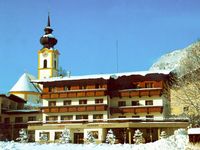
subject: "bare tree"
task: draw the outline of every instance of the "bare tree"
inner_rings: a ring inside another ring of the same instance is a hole
[[[58,75],[63,77],[67,75],[66,70],[64,70],[61,66],[58,71]]]
[[[198,41],[189,47],[186,56],[182,58],[181,63],[180,61],[180,66],[175,72],[172,78],[173,83],[172,81],[171,95],[175,98],[172,101],[176,101],[179,105],[180,106],[185,106],[184,109],[183,113],[184,115],[189,117],[191,122],[192,123],[199,124],[200,122],[200,117],[199,119],[200,113],[200,42]],[[195,120],[197,122],[192,122]],[[173,106],[173,102],[172,103]]]

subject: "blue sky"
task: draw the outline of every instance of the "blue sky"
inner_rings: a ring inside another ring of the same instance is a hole
[[[116,57],[116,40],[118,40],[119,68],[119,72],[125,72],[142,70],[146,70],[162,55],[173,50],[185,47],[200,38],[200,0],[58,0],[0,0],[0,65],[1,69],[0,78],[0,93],[8,92],[18,79],[25,71],[37,76],[37,51],[42,48],[39,42],[40,37],[44,34],[43,30],[47,23],[47,19],[48,11],[50,11],[51,21],[52,28],[54,29],[54,36],[58,39],[58,43],[55,47],[60,51],[60,65],[63,69],[72,71],[72,75],[79,75],[103,73],[110,73],[117,72]]]

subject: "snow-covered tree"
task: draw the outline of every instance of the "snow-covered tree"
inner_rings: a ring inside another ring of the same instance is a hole
[[[112,130],[113,129],[110,129],[107,134],[106,139],[106,143],[110,144],[114,144],[116,139],[116,138]]]
[[[69,143],[70,141],[70,130],[65,128],[62,133],[60,139],[60,143],[64,143],[62,144],[66,143]]]
[[[15,140],[17,140],[22,143],[24,143],[28,142],[28,136],[26,130],[22,128],[22,129],[19,130],[19,137]]]
[[[166,139],[168,137],[166,132],[164,131],[162,131],[160,135],[160,139]]]
[[[174,105],[178,107],[182,113],[180,117],[188,117],[190,118],[190,122],[194,125],[200,125],[200,75],[199,77],[200,71],[200,42],[198,41],[187,48],[187,50],[186,57],[181,58],[180,66],[176,72],[172,77],[171,95],[172,97],[172,106]]]
[[[45,143],[48,141],[48,137],[46,133],[42,132],[39,138],[40,142]]]
[[[134,136],[133,137],[133,142],[134,140],[135,144],[139,144],[143,143],[143,139],[144,141],[142,134],[143,134],[138,128],[135,132]]]
[[[90,143],[94,143],[95,141],[95,139],[92,133],[93,132],[87,132],[87,134],[84,140],[85,140],[85,142],[89,144]]]

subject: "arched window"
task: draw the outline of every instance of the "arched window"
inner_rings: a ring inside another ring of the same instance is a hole
[[[54,62],[54,68],[56,69],[57,68],[57,64],[55,60]]]
[[[47,68],[47,60],[45,59],[43,63],[43,68]]]

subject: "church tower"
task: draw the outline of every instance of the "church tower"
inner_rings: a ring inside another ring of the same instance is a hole
[[[58,75],[58,69],[59,55],[59,51],[54,48],[57,42],[57,40],[52,34],[53,30],[50,25],[50,18],[48,14],[48,20],[47,25],[44,30],[45,32],[45,34],[40,38],[40,42],[43,46],[43,48],[42,49],[38,51],[38,79],[44,79],[53,77],[57,77]]]

